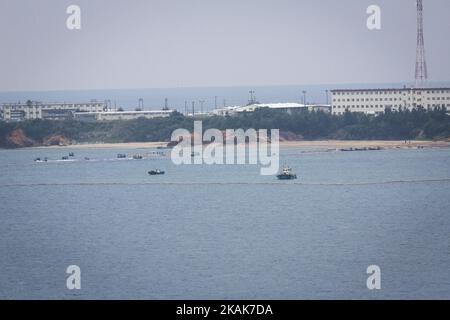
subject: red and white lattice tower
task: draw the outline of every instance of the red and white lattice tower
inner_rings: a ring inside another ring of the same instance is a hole
[[[416,87],[424,87],[426,84],[428,76],[426,60],[425,55],[425,49],[423,31],[423,9],[422,0],[417,0],[417,47],[416,56],[415,79],[415,83]]]

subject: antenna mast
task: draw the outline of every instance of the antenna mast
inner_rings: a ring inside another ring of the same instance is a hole
[[[423,31],[423,9],[422,0],[417,0],[417,48],[416,55],[415,78],[415,84],[416,88],[423,87],[425,86],[428,77],[427,66],[425,56],[425,49]]]

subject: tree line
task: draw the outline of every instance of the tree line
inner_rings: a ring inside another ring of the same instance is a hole
[[[206,117],[198,120],[203,120],[203,129],[216,128],[220,130],[231,129],[280,129],[281,136],[297,139],[313,140],[324,139],[353,140],[387,140],[442,139],[450,138],[450,116],[444,107],[430,111],[424,109],[404,110],[393,112],[389,110],[378,116],[347,112],[342,115],[334,115],[322,112],[299,111],[291,114],[277,110],[262,108],[252,112],[245,112],[234,115]],[[74,120],[57,121],[45,120],[33,120],[21,122],[0,122],[0,147],[8,147],[8,138],[16,129],[21,129],[27,138],[31,139],[38,144],[53,136],[62,136],[74,142],[130,142],[169,141],[172,133],[175,129],[182,128],[193,131],[193,119],[175,111],[170,117],[149,119],[141,118],[134,120],[99,122],[82,122]]]

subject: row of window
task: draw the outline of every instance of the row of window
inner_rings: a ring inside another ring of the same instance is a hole
[[[367,108],[385,108],[385,106],[383,105],[359,105],[353,106],[347,105],[349,106],[333,106],[333,109],[350,109]],[[397,105],[394,106],[397,107]]]
[[[336,112],[333,114],[338,115],[342,115],[346,113],[344,112]],[[376,112],[374,113],[378,114],[381,112]]]
[[[334,106],[331,108],[336,109],[348,109],[371,108],[384,108],[389,106],[385,105],[380,105],[376,104],[378,105],[352,105]],[[446,104],[427,104],[426,106],[427,108],[446,107],[450,107],[450,104],[444,105]],[[400,105],[395,104],[397,105],[391,105],[390,107],[399,108],[397,107],[403,107]]]
[[[383,98],[360,98],[362,99],[356,98],[358,99],[352,98],[353,99],[348,98],[346,99],[342,99],[342,102],[357,102],[362,101],[360,102],[367,101],[383,101]],[[397,100],[401,101],[401,99],[393,98],[385,98],[384,101],[397,101]],[[341,99],[333,99],[333,102],[341,102]],[[407,99],[410,100],[410,99],[411,98]]]
[[[404,90],[400,91],[351,91],[339,92],[335,92],[332,94],[343,95],[364,95],[373,94],[378,95],[385,94],[403,94],[401,93],[406,94],[406,92],[410,92],[410,90]],[[437,94],[442,93],[440,94],[450,93],[450,90],[445,89],[447,90],[427,90],[426,93],[429,94]],[[415,91],[417,90],[413,90],[412,93],[415,94],[421,94],[426,91],[421,90]]]
[[[347,101],[348,102],[352,101],[353,103],[356,99],[356,102],[371,101],[383,101],[383,98],[360,98],[362,99],[356,98],[357,99],[353,98],[352,99],[348,98],[346,99],[342,99],[342,103],[343,102]],[[433,101],[448,100],[450,101],[450,96],[448,97],[433,97],[431,98],[429,97],[425,100],[429,101]],[[397,98],[384,98],[384,101],[400,101],[403,99]],[[337,99],[335,98],[334,97],[333,102],[341,102],[341,99]],[[417,98],[417,100],[414,96],[413,100],[422,101],[422,99],[421,98]],[[412,100],[409,96],[407,100]],[[402,100],[406,100],[406,97],[405,99]]]
[[[14,105],[9,105],[4,104],[2,107],[4,110],[9,109],[30,109],[34,108],[55,109],[71,109],[76,108],[95,109],[103,109],[105,105],[99,104],[77,104],[55,105],[24,105],[20,104]]]

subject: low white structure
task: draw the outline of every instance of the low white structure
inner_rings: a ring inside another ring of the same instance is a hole
[[[0,118],[5,121],[19,121],[37,119],[57,120],[73,118],[73,113],[82,111],[87,112],[100,112],[106,110],[106,105],[100,102],[78,103],[45,103],[30,101],[23,103],[4,103],[0,109]]]
[[[217,109],[213,111],[213,114],[218,115],[230,115],[242,112],[253,112],[257,109],[263,108],[267,108],[281,111],[286,112],[290,114],[294,112],[307,110],[312,111],[316,111],[331,112],[331,105],[306,104],[294,103],[274,103],[264,104],[258,103],[260,104],[255,104],[243,106],[236,106]]]
[[[242,108],[239,106],[230,106],[221,108],[214,109],[211,113],[211,115],[223,116],[235,114],[239,108]],[[190,113],[189,116],[192,116],[192,113]]]
[[[149,110],[147,111],[115,111],[93,112],[78,112],[74,113],[74,118],[81,121],[107,121],[126,120],[130,120],[142,118],[150,119],[154,118],[169,117],[175,110]]]
[[[384,112],[386,108],[396,111],[401,108],[406,109],[412,109],[422,107],[428,110],[443,107],[450,109],[450,88],[412,88],[394,89],[343,89],[331,90],[332,107],[331,112],[337,115],[343,114],[347,110],[351,112],[359,112],[367,114],[379,114]]]

